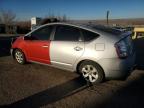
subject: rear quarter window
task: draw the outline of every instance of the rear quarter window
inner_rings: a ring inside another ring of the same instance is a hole
[[[82,30],[84,29],[81,30],[84,38],[84,41],[91,41],[98,37],[99,35],[99,34],[86,30]]]

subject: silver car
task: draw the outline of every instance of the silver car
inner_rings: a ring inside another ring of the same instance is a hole
[[[18,63],[23,64],[27,61],[28,62],[33,62],[43,64],[47,64],[47,65],[67,70],[80,73],[88,82],[93,83],[99,83],[106,79],[119,79],[128,76],[135,63],[135,53],[133,48],[133,44],[130,36],[132,32],[120,31],[109,27],[97,25],[98,26],[92,25],[83,25],[63,23],[52,23],[41,26],[26,35],[20,37],[13,42],[11,50],[12,55]]]

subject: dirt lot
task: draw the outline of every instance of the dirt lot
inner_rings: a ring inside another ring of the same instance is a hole
[[[84,81],[76,74],[53,68],[46,66],[35,64],[18,65],[11,57],[9,52],[10,46],[10,41],[11,37],[0,37],[0,107],[3,108],[11,107],[14,108],[37,108],[41,107],[48,108],[98,108],[102,107],[105,108],[143,108],[144,106],[144,49],[144,39],[139,39],[135,41],[135,45],[137,54],[136,64],[137,62],[137,69],[133,71],[133,72],[126,80],[120,81],[114,80],[108,81],[98,85],[92,87],[88,87]]]

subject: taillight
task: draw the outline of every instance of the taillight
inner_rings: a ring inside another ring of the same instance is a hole
[[[119,57],[120,58],[126,58],[128,55],[128,50],[126,44],[124,40],[120,40],[122,41],[117,42],[115,45],[116,50]]]

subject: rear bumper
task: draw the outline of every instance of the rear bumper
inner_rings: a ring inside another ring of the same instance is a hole
[[[114,58],[108,59],[104,59],[99,61],[99,63],[102,67],[104,70],[105,75],[106,79],[120,79],[125,78],[131,73],[135,66],[135,58],[136,56],[134,52],[133,55],[130,56],[125,59]]]

